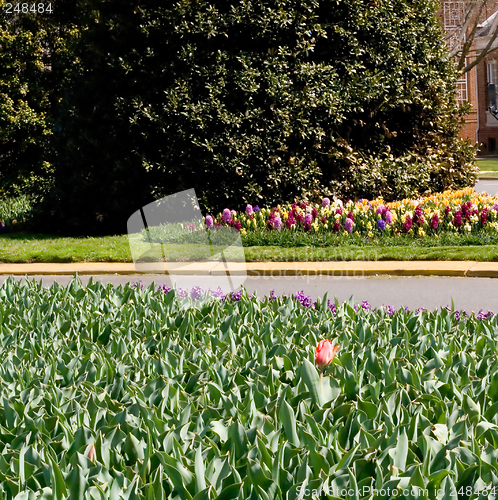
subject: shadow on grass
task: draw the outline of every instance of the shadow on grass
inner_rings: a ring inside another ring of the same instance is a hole
[[[0,239],[6,239],[17,240],[21,239],[30,240],[36,240],[59,239],[63,239],[64,237],[56,235],[51,235],[36,233],[14,232],[16,233],[8,233],[0,234]],[[86,238],[85,236],[80,239]]]

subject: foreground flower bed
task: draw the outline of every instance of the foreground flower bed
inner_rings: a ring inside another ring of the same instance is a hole
[[[247,205],[245,213],[227,209],[217,216],[207,215],[205,221],[208,228],[231,226],[245,234],[249,232],[274,231],[294,231],[324,233],[340,233],[347,237],[352,235],[373,238],[377,235],[395,235],[406,234],[418,237],[429,235],[437,236],[442,233],[473,233],[483,230],[498,232],[498,198],[475,192],[471,187],[457,191],[448,191],[417,199],[407,199],[400,201],[385,203],[381,199],[375,200],[344,201],[324,198],[321,204],[297,203],[279,206],[271,209],[255,207]]]
[[[496,352],[498,321],[492,314],[464,314],[453,310],[415,311],[371,308],[368,304],[339,304],[324,298],[314,303],[302,293],[292,297],[250,297],[244,292],[194,307],[173,290],[127,286],[116,288],[93,282],[84,287],[76,280],[66,287],[43,288],[33,281],[25,285],[9,279],[0,289],[1,396],[0,419],[0,487],[5,498],[270,499],[312,498],[314,491],[340,498],[390,498],[408,493],[429,498],[448,498],[455,490],[467,498],[478,498],[478,492],[489,492],[496,486],[498,443],[498,366]],[[324,371],[322,379],[316,366],[317,348],[325,338],[340,348],[333,358],[320,363]],[[199,290],[188,293],[197,300]]]

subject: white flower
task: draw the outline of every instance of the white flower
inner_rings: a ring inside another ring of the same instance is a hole
[[[334,217],[335,217],[336,220],[339,220],[341,218],[341,214],[337,213],[336,213]]]
[[[468,232],[470,232],[472,228],[471,229],[471,225],[468,222],[464,225],[464,229]]]
[[[471,222],[473,223],[477,223],[478,221],[479,220],[477,215],[472,215],[470,218]]]

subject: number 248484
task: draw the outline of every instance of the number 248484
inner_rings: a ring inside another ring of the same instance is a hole
[[[52,13],[52,3],[17,3],[15,4],[11,3],[7,3],[5,6],[6,12],[11,14],[28,13],[48,14]]]

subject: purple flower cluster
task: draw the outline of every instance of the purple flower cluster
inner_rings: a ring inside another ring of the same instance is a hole
[[[392,214],[387,208],[385,205],[382,204],[377,207],[376,212],[377,215],[381,215],[381,218],[377,221],[377,226],[380,232],[384,231],[386,227],[386,223],[390,225],[391,225],[393,221]]]
[[[292,297],[297,300],[301,303],[302,306],[306,307],[310,307],[311,305],[311,298],[309,295],[305,295],[304,291],[301,291]]]
[[[412,220],[410,216],[408,215],[407,215],[404,223],[403,224],[403,231],[407,233],[409,232],[412,226]]]
[[[337,308],[335,303],[330,301],[330,299],[328,299],[327,304],[328,307],[331,311],[334,316],[337,314]]]
[[[413,220],[413,224],[415,224],[420,227],[424,224],[424,221],[422,207],[420,204],[416,207],[414,214]]]
[[[431,219],[430,226],[431,229],[437,229],[439,224],[439,218],[437,214],[434,214]]]
[[[227,208],[226,207],[223,211],[222,217],[222,221],[226,223],[228,223],[232,220],[232,216],[231,211]]]
[[[241,301],[243,290],[226,294],[225,295],[219,286],[217,290],[209,289],[208,293],[214,298],[218,298],[223,302]],[[292,298],[298,301],[303,307],[315,309],[317,302],[312,302],[311,296],[307,294],[302,290],[292,296]],[[203,294],[203,289],[198,286],[191,288],[190,294],[181,288],[177,290],[178,295],[183,298],[190,296],[191,299],[198,300],[202,298]],[[366,312],[375,311],[366,299],[360,304],[355,304],[353,307],[356,312],[362,310]],[[474,317],[478,320],[483,320],[492,318],[495,314],[491,311],[486,312],[481,309]],[[474,312],[470,315],[464,310],[457,310],[455,313],[455,319],[459,321],[463,317],[474,316]],[[385,311],[389,316],[393,316],[396,311],[392,305],[382,305],[381,309]],[[334,316],[337,314],[337,305],[328,298],[327,306]],[[172,288],[164,284],[157,287],[157,291],[162,291],[166,294],[170,292]],[[270,302],[279,299],[275,294],[275,290],[271,290],[269,296],[267,297]],[[138,282],[132,284],[133,288],[137,289],[140,283],[140,289],[145,288],[140,279]],[[413,311],[416,315],[428,309],[421,307]],[[399,309],[409,313],[409,307]],[[258,298],[255,294],[248,297],[250,298]],[[446,311],[451,311],[450,307],[445,307]]]

